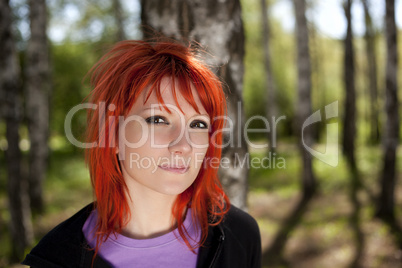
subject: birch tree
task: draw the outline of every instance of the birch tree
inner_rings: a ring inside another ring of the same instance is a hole
[[[240,4],[239,0],[218,1],[214,0],[205,1],[201,0],[174,0],[170,1],[158,0],[142,0],[142,9],[141,16],[143,25],[151,27],[155,30],[162,33],[166,36],[180,40],[182,39],[195,40],[205,47],[212,56],[206,56],[205,60],[208,65],[216,67],[214,71],[222,78],[229,88],[228,99],[228,111],[233,127],[232,133],[224,135],[224,143],[230,140],[232,146],[225,146],[221,155],[230,161],[230,168],[220,170],[220,179],[232,203],[243,209],[246,209],[248,168],[246,164],[241,166],[235,159],[245,159],[248,151],[243,132],[245,118],[243,110],[243,103],[242,99],[244,67],[243,63],[244,49],[244,35]],[[144,37],[150,37],[149,29],[145,28]]]
[[[356,168],[355,151],[356,123],[356,103],[355,80],[354,55],[353,43],[352,22],[352,18],[351,9],[352,1],[348,0],[344,2],[344,8],[345,14],[347,21],[347,27],[346,36],[344,42],[344,71],[345,93],[345,109],[343,121],[344,125],[343,130],[343,151],[349,163],[353,170]]]
[[[116,24],[116,37],[117,41],[121,41],[126,39],[126,35],[124,29],[124,19],[122,7],[120,0],[113,0],[113,11]]]
[[[395,0],[386,0],[386,12],[385,16],[386,28],[386,44],[387,52],[385,86],[386,86],[385,97],[385,107],[386,117],[385,128],[383,138],[383,166],[380,178],[381,191],[377,203],[377,210],[376,214],[383,219],[393,221],[395,220],[395,188],[397,176],[396,171],[396,152],[399,141],[399,129],[400,125],[399,120],[399,114],[397,73],[398,69],[397,38],[397,31],[395,19]]]
[[[270,43],[271,37],[271,33],[269,25],[269,16],[268,18],[269,11],[267,7],[266,0],[261,0],[261,12],[263,44],[264,56],[265,75],[266,87],[266,116],[271,127],[271,131],[268,133],[269,147],[269,151],[272,152],[275,150],[276,144],[276,132],[273,128],[276,124],[274,118],[277,114],[276,101],[276,86],[273,75],[272,71],[271,58]]]
[[[380,138],[379,124],[379,120],[378,113],[379,115],[378,98],[378,90],[377,67],[377,60],[375,50],[376,48],[375,31],[369,6],[369,0],[362,0],[365,16],[365,23],[366,29],[364,39],[365,37],[365,46],[367,62],[367,85],[369,93],[370,99],[369,111],[370,123],[370,127],[369,142],[373,144],[374,143],[378,143]]]
[[[43,199],[43,182],[46,174],[48,154],[49,116],[49,96],[51,88],[50,78],[49,55],[49,50],[46,32],[47,19],[46,0],[29,0],[30,16],[30,24],[31,36],[28,42],[26,54],[27,60],[26,73],[27,113],[30,144],[30,151],[29,190],[32,210],[42,212],[44,208]]]
[[[12,14],[8,0],[0,0],[0,101],[1,113],[5,120],[6,124],[6,135],[8,147],[6,151],[7,185],[8,204],[10,215],[9,227],[11,240],[11,261],[20,261],[23,256],[25,248],[29,246],[33,240],[33,236],[30,210],[26,184],[21,171],[21,152],[19,146],[20,137],[19,130],[22,118],[21,90],[20,69],[12,31]]]
[[[293,0],[296,17],[297,57],[298,82],[297,87],[297,95],[296,120],[295,125],[299,138],[304,138],[304,141],[307,146],[311,147],[313,142],[313,133],[311,127],[302,128],[303,123],[311,114],[312,109],[311,106],[311,66],[309,48],[309,37],[306,16],[305,17],[306,7],[305,0]],[[302,146],[302,142],[300,140],[300,151],[302,159],[302,180],[303,194],[306,198],[312,196],[316,188],[316,181],[312,166],[312,158],[308,151]],[[300,132],[303,131],[304,135]]]

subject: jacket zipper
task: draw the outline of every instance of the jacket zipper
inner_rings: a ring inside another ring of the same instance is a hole
[[[209,267],[210,268],[212,268],[218,257],[219,256],[222,249],[224,238],[225,240],[225,237],[222,227],[218,225],[219,228],[221,232],[221,234],[219,238],[219,242],[218,247],[213,258]]]

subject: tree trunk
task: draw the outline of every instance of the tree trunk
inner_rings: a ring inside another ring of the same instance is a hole
[[[308,127],[303,130],[303,123],[311,114],[311,68],[309,48],[309,39],[306,15],[305,17],[306,7],[305,0],[294,0],[294,5],[296,17],[297,33],[297,52],[298,58],[297,62],[298,74],[298,100],[296,110],[296,124],[295,122],[296,131],[300,139],[304,136],[304,141],[307,146],[312,147],[313,139],[312,127]],[[316,187],[316,181],[312,167],[312,158],[308,151],[301,145],[303,144],[300,140],[300,150],[302,158],[302,183],[304,196],[310,196],[314,194]],[[304,135],[302,135],[302,131],[304,131]]]
[[[380,139],[379,124],[378,114],[379,116],[378,97],[378,92],[377,69],[377,63],[375,49],[375,31],[373,26],[372,19],[370,13],[368,0],[362,0],[365,16],[365,21],[366,29],[365,36],[366,50],[367,64],[368,66],[367,77],[370,100],[369,112],[370,120],[370,126],[369,143],[373,144],[377,144]]]
[[[228,112],[233,124],[232,142],[233,146],[226,146],[223,150],[222,156],[231,161],[230,169],[220,169],[220,178],[225,189],[233,204],[246,210],[248,169],[247,164],[243,166],[238,164],[238,159],[244,160],[248,151],[243,132],[245,117],[244,117],[242,97],[244,67],[243,63],[244,49],[244,35],[241,17],[241,9],[239,0],[218,1],[214,0],[194,0],[190,1],[182,0],[169,1],[165,0],[142,0],[142,11],[141,16],[143,25],[152,27],[156,31],[161,32],[166,36],[178,39],[184,39],[195,40],[205,47],[214,57],[205,55],[205,62],[211,66],[216,66],[215,72],[226,83],[230,90],[228,98]],[[144,38],[150,37],[149,29],[144,29]],[[224,142],[230,139],[227,135]]]
[[[47,143],[48,139],[49,119],[49,97],[51,85],[50,82],[49,51],[46,33],[47,13],[45,0],[29,0],[30,12],[30,21],[31,37],[29,41],[26,54],[27,56],[27,78],[26,82],[27,88],[27,113],[30,142],[30,160],[29,183],[29,188],[31,207],[34,212],[42,212],[44,208],[43,199],[43,182],[46,175],[48,152],[48,147]]]
[[[120,0],[113,0],[113,8],[114,16],[116,23],[116,37],[117,41],[121,41],[126,39],[126,37],[124,29],[124,25],[123,12]]]
[[[16,52],[12,32],[12,15],[8,0],[0,0],[0,38],[2,41],[0,43],[0,90],[2,114],[6,121],[6,135],[8,146],[6,151],[7,183],[8,203],[10,215],[10,233],[12,254],[11,261],[20,261],[23,257],[25,248],[31,244],[33,240],[31,217],[26,185],[21,172],[21,154],[19,146],[19,127],[22,116],[22,108],[20,98],[21,89],[20,72],[20,68],[18,62],[18,56]]]
[[[387,50],[386,79],[385,110],[387,115],[386,120],[385,129],[383,137],[383,148],[384,152],[383,161],[383,168],[380,178],[381,192],[378,201],[376,215],[384,219],[393,221],[395,218],[395,197],[396,173],[396,150],[398,145],[399,139],[398,91],[397,82],[397,62],[398,58],[397,53],[397,30],[395,20],[395,0],[386,0],[386,44]]]
[[[271,130],[268,134],[269,148],[269,152],[273,153],[276,148],[276,129],[272,129],[276,126],[274,117],[278,116],[277,115],[276,102],[276,84],[273,75],[271,65],[271,59],[270,46],[271,32],[269,27],[269,23],[268,14],[269,10],[267,9],[266,0],[261,0],[261,11],[263,43],[264,57],[266,89],[266,116],[271,126]]]
[[[321,38],[318,32],[314,21],[309,22],[309,39],[310,49],[309,47],[310,54],[312,74],[312,86],[311,90],[312,102],[312,108],[317,107],[324,107],[326,103],[326,95],[325,80],[326,76],[325,71],[325,64],[321,64],[324,60],[326,56],[321,50],[320,45]],[[326,124],[312,124],[313,139],[313,143],[321,140],[322,133],[326,131]],[[310,8],[314,8],[312,6],[313,2],[309,2]]]
[[[356,120],[356,104],[355,81],[354,59],[353,40],[352,28],[351,5],[351,0],[347,0],[344,4],[344,8],[345,14],[347,21],[347,29],[346,36],[344,42],[345,51],[344,56],[344,70],[345,92],[345,109],[343,123],[344,121],[343,136],[343,152],[346,157],[348,162],[354,171],[356,167],[355,154]]]

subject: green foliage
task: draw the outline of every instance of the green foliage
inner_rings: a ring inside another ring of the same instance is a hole
[[[245,70],[243,99],[244,97],[246,118],[249,118],[256,115],[261,115],[265,117],[266,111],[266,86],[263,45],[260,1],[254,0],[252,1],[243,1],[243,19],[246,39],[245,52]],[[271,31],[270,41],[272,70],[276,86],[276,104],[279,111],[279,116],[284,114],[287,118],[284,124],[290,125],[295,112],[293,111],[295,95],[295,75],[294,38],[292,33],[286,33],[282,28],[280,23],[271,17],[269,22]],[[250,128],[264,128],[262,121],[257,120],[250,123]],[[263,138],[265,134],[253,134],[252,137],[257,138]],[[285,133],[282,127],[278,129],[281,134]]]
[[[81,81],[87,70],[87,66],[85,66],[86,59],[85,52],[76,45],[67,43],[68,44],[56,45],[52,47],[53,71],[53,91],[51,104],[52,104],[51,110],[52,112],[51,123],[50,127],[55,134],[60,134],[64,132],[64,120],[68,110],[82,101],[84,95]]]
[[[79,37],[78,33],[91,39],[105,42],[109,41],[116,41],[114,35],[116,31],[116,27],[115,20],[113,14],[113,10],[112,1],[104,0],[90,0],[85,2],[78,1],[77,3],[81,8],[82,13],[82,18],[76,26],[75,35],[77,37]]]
[[[242,13],[245,33],[246,40],[245,45],[245,63],[244,90],[245,112],[247,117],[258,114],[263,115],[265,114],[264,91],[264,62],[260,59],[263,59],[262,42],[260,16],[258,6],[259,2],[254,0],[255,1],[243,1]]]
[[[53,45],[52,50],[53,74],[53,90],[51,98],[51,106],[50,127],[52,136],[60,135],[65,137],[64,125],[68,112],[75,106],[81,103],[85,103],[84,98],[89,94],[88,79],[84,82],[84,78],[87,73],[94,63],[99,52],[93,50],[93,45],[90,43],[75,43],[68,42],[57,45]],[[76,113],[72,119],[72,131],[74,135],[78,140],[82,141],[83,136],[86,126],[86,110],[81,110]]]
[[[281,149],[276,153],[275,158],[283,157],[286,162],[286,168],[283,169],[276,166],[272,166],[269,168],[254,168],[250,169],[249,177],[250,177],[249,183],[251,191],[264,191],[290,194],[294,194],[298,192],[300,183],[298,172],[300,165],[299,161],[297,160],[298,154],[297,148],[296,148],[290,144],[281,144],[277,147]],[[270,156],[264,151],[252,152],[250,157],[257,157],[261,158]],[[273,160],[273,154],[269,157]]]
[[[83,153],[72,153],[60,151],[55,151],[53,154],[49,164],[48,177],[45,188],[48,213],[60,213],[61,210],[71,207],[78,208],[92,201],[91,188],[89,173],[84,161]]]

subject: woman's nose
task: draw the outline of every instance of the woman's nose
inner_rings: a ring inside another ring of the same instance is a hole
[[[186,154],[192,151],[192,147],[189,140],[189,135],[186,135],[186,129],[184,126],[179,129],[175,130],[174,133],[173,137],[170,143],[169,144],[169,151],[173,154]]]

